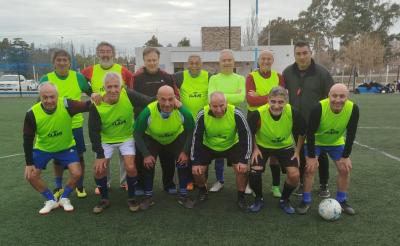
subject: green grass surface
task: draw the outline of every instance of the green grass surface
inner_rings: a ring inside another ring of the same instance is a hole
[[[277,205],[278,200],[272,197],[270,190],[271,178],[269,169],[263,176],[265,204],[259,213],[242,214],[236,206],[236,191],[233,170],[225,167],[226,185],[221,191],[210,195],[210,199],[203,205],[190,210],[178,204],[178,195],[169,195],[162,190],[160,167],[157,168],[154,190],[155,203],[148,211],[135,213],[128,211],[126,204],[127,193],[119,187],[119,168],[116,154],[112,164],[113,183],[110,190],[111,207],[102,214],[96,215],[92,213],[92,209],[99,201],[99,196],[94,195],[95,184],[93,176],[93,165],[94,155],[89,144],[85,155],[86,165],[85,185],[88,196],[82,199],[77,198],[75,192],[71,194],[71,201],[75,208],[75,212],[67,213],[61,207],[47,215],[38,215],[45,199],[24,180],[24,159],[22,147],[22,129],[25,112],[36,102],[36,98],[0,98],[2,109],[0,120],[1,145],[0,152],[0,181],[1,185],[0,220],[0,245],[170,245],[399,245],[400,227],[399,205],[400,167],[399,161],[359,145],[354,145],[352,154],[353,170],[348,195],[349,204],[354,208],[357,214],[353,216],[342,214],[337,221],[325,221],[318,215],[317,206],[322,199],[317,196],[318,176],[312,194],[313,201],[308,213],[303,216],[297,214],[291,215],[285,214]],[[356,141],[399,158],[400,120],[400,94],[382,94],[364,95],[351,95],[351,99],[360,106],[360,123]],[[334,199],[336,192],[335,182],[337,173],[331,160],[330,191]],[[43,172],[42,176],[51,189],[55,188],[50,164],[48,170]],[[86,142],[90,143],[87,133],[87,113],[84,113],[85,123],[84,127]],[[211,167],[209,186],[213,185],[215,174]],[[291,197],[293,207],[297,207],[300,197]],[[198,194],[196,189],[188,194],[193,198]],[[253,196],[246,196],[249,204],[253,202]],[[286,178],[282,174],[281,186]],[[3,156],[17,155],[13,157]]]

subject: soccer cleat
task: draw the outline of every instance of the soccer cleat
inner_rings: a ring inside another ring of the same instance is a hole
[[[344,202],[340,202],[340,204],[342,208],[342,212],[343,212],[350,215],[355,215],[355,213],[354,209],[349,206],[351,205],[348,205],[346,200],[342,201]]]
[[[179,203],[183,205],[187,208],[194,208],[194,202],[187,196],[183,196],[185,197],[180,197],[179,199]]]
[[[50,211],[59,207],[59,203],[57,201],[53,200],[49,200],[44,202],[45,206],[39,211],[39,214],[46,214],[50,213]]]
[[[178,193],[176,188],[169,188],[168,191],[169,194],[174,195]]]
[[[225,184],[218,181],[210,188],[210,192],[217,192],[221,189],[222,189],[224,185]]]
[[[139,205],[134,198],[131,198],[127,200],[127,205],[128,203],[129,209],[130,211],[135,212],[139,211],[140,207],[139,209]]]
[[[208,198],[208,193],[206,192],[202,192],[200,191],[194,202],[195,205],[199,205],[206,201]]]
[[[79,198],[83,198],[87,196],[87,192],[86,194],[84,187],[78,187],[80,188],[76,188],[76,191],[77,195]]]
[[[187,185],[187,190],[190,190],[188,191],[193,190],[194,186],[193,188],[194,185],[193,182],[189,182]]]
[[[303,184],[300,184],[300,185],[299,189],[295,190],[293,193],[293,195],[300,196],[302,196],[303,192]]]
[[[306,214],[308,209],[310,205],[310,203],[306,203],[305,201],[301,200],[301,202],[297,208],[297,213],[302,215]]]
[[[246,202],[245,199],[241,198],[238,198],[237,202],[237,206],[238,205],[240,210],[245,213],[247,213],[251,211],[250,208]]]
[[[281,193],[279,187],[280,186],[272,186],[272,189],[271,190],[274,197],[279,198],[281,197]]]
[[[261,208],[263,205],[263,201],[264,201],[262,197],[256,197],[255,200],[254,204],[250,207],[250,210],[253,212],[258,212]]]
[[[144,211],[149,209],[151,205],[152,206],[154,203],[154,202],[153,198],[149,198],[151,197],[146,196],[146,198],[141,202],[139,206],[141,208],[139,209]]]
[[[144,195],[144,190],[142,189],[136,189],[135,192],[135,196],[140,196]]]
[[[319,197],[326,198],[330,197],[330,193],[328,188],[328,184],[324,185],[323,183],[322,185],[320,185],[319,193]]]
[[[53,190],[53,194],[56,199],[58,200],[59,196],[60,198],[63,193],[64,189],[62,188],[57,188]]]
[[[67,198],[60,198],[59,203],[60,206],[64,208],[64,211],[68,212],[72,212],[74,209],[74,208],[71,204],[70,200]]]
[[[245,194],[250,195],[251,195],[253,191],[251,189],[248,183],[245,189]]]
[[[104,210],[110,206],[110,201],[107,199],[101,199],[101,202],[93,209],[93,213],[98,214],[103,212]]]
[[[128,190],[128,185],[126,184],[124,185],[119,186],[124,189]]]
[[[294,214],[295,213],[295,209],[290,205],[290,200],[286,199],[288,200],[280,200],[278,204],[279,207],[283,209],[286,213],[290,214]]]

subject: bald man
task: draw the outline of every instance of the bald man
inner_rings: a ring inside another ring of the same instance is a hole
[[[305,214],[309,208],[311,200],[310,195],[314,180],[314,174],[319,165],[318,161],[318,157],[322,151],[327,152],[334,162],[338,170],[337,184],[338,188],[336,199],[340,204],[343,212],[352,215],[356,212],[347,204],[346,197],[346,192],[349,185],[350,177],[352,166],[349,156],[351,152],[356,133],[359,117],[359,110],[357,105],[348,100],[349,94],[347,87],[342,84],[336,84],[329,90],[328,98],[321,101],[311,109],[309,120],[307,134],[307,142],[304,148],[306,159],[305,173],[303,178],[304,186],[304,190],[301,202],[296,211],[300,214]],[[346,141],[343,136],[346,131]]]
[[[89,110],[90,102],[81,102],[59,97],[57,86],[50,82],[44,82],[39,85],[39,92],[40,102],[35,105],[26,113],[23,132],[25,159],[26,157],[25,179],[31,184],[33,188],[42,194],[47,200],[44,207],[38,212],[41,214],[46,214],[59,207],[63,207],[65,211],[70,212],[75,209],[71,204],[69,198],[70,193],[76,188],[82,175],[81,167],[72,130],[72,118],[79,113],[86,112]],[[58,161],[63,167],[67,167],[71,175],[65,185],[63,193],[58,201],[41,178],[41,171],[46,169],[47,163],[52,159]],[[34,145],[35,134],[36,136],[36,141]]]
[[[158,88],[157,101],[150,104],[141,112],[134,124],[134,137],[137,147],[143,155],[144,171],[143,169],[145,198],[140,205],[140,210],[146,210],[154,204],[153,197],[153,187],[156,159],[160,154],[173,153],[178,171],[180,194],[179,203],[184,205],[187,208],[193,208],[194,204],[187,195],[187,184],[188,180],[187,167],[189,157],[189,153],[193,135],[193,130],[195,126],[194,120],[190,112],[183,106],[178,109],[175,108],[175,94],[172,87],[166,85]]]
[[[259,55],[257,61],[260,69],[249,74],[246,79],[246,99],[248,103],[247,106],[248,110],[247,119],[249,120],[253,112],[262,106],[268,103],[268,96],[271,90],[275,86],[280,86],[285,88],[285,84],[283,76],[275,71],[271,69],[274,62],[274,57],[272,52],[268,50],[263,50]],[[270,168],[272,176],[272,188],[271,190],[274,197],[280,198],[281,194],[279,186],[280,186],[280,168],[278,160],[275,156],[270,156]]]

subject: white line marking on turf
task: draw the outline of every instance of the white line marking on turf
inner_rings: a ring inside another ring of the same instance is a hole
[[[20,153],[22,154],[16,154],[5,156],[0,156],[0,159],[12,157],[17,156],[24,155],[24,153]],[[92,145],[90,143],[88,144],[84,144],[87,145]]]
[[[4,156],[0,157],[0,159],[11,157],[22,155],[25,155],[23,154],[16,154],[12,155]]]
[[[375,151],[384,155],[388,157],[398,161],[400,162],[400,158],[399,158],[388,153],[377,149],[363,144],[359,143],[356,141],[353,142],[358,145],[369,149]]]
[[[359,127],[357,128],[364,129],[392,129],[396,130],[400,129],[400,127]]]

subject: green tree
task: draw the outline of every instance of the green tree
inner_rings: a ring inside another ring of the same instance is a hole
[[[189,47],[191,46],[190,41],[190,39],[188,39],[185,37],[179,41],[177,45],[177,47]]]
[[[280,17],[271,21],[270,24],[263,28],[259,36],[259,45],[268,45],[268,37],[270,37],[270,45],[290,45],[292,39],[296,40],[299,39],[299,35],[295,25],[295,20],[286,20]]]
[[[162,45],[158,42],[158,38],[154,35],[153,35],[150,40],[148,40],[145,44],[146,47],[163,47],[163,45]]]

